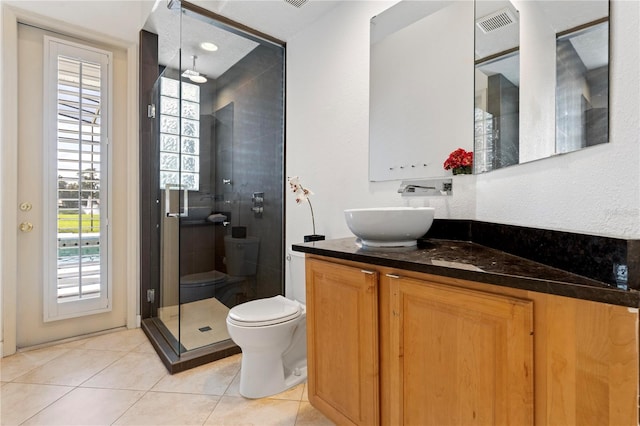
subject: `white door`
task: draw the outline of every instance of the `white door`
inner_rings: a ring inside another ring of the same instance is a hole
[[[56,252],[51,257],[51,238],[59,237],[59,229],[55,219],[57,213],[53,213],[53,221],[48,219],[52,217],[51,209],[57,202],[58,194],[53,195],[53,201],[47,206],[47,191],[55,193],[57,188],[46,183],[44,170],[48,164],[59,162],[58,149],[53,149],[47,154],[43,148],[45,108],[44,98],[45,62],[45,37],[49,36],[76,43],[90,44],[48,32],[34,27],[20,24],[18,31],[18,147],[18,218],[19,222],[17,280],[17,331],[16,342],[18,348],[31,346],[126,325],[126,280],[112,277],[108,281],[114,285],[110,292],[109,306],[100,313],[75,317],[68,315],[59,317],[66,319],[45,320],[45,299],[44,282],[48,280],[44,270],[51,270],[45,263],[46,258],[52,260],[55,270]],[[118,225],[117,216],[109,218],[111,228]],[[93,211],[95,206],[92,200],[90,206],[78,206],[81,212],[83,207]],[[123,78],[122,73],[114,72],[114,78]],[[102,269],[115,269],[117,259],[113,259],[113,268]],[[114,245],[118,244],[118,237],[114,237]],[[117,102],[119,98],[113,97],[113,103]],[[126,62],[120,63],[126,70]],[[115,86],[119,82],[115,80],[111,83]]]

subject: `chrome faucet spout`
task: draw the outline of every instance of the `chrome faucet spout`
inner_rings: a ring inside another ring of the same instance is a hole
[[[416,189],[423,189],[436,190],[436,188],[431,186],[426,186],[410,184],[408,185],[403,185],[398,189],[398,193],[416,192]]]

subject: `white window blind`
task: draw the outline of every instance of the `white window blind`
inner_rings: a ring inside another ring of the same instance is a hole
[[[45,179],[47,213],[49,217],[47,230],[48,250],[45,256],[48,266],[45,278],[45,320],[54,320],[109,310],[111,306],[109,281],[108,168],[109,149],[108,140],[108,115],[110,72],[109,67],[111,53],[57,39],[45,37],[45,149],[47,169]]]

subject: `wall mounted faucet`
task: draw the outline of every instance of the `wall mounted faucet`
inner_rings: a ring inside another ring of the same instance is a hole
[[[419,185],[409,184],[407,185],[403,185],[398,189],[398,193],[412,192],[416,192],[417,189],[419,193],[420,188],[421,189],[428,190],[436,190],[436,187],[432,186],[425,186]]]
[[[397,192],[403,196],[443,196],[452,195],[452,178],[432,178],[434,179],[429,179],[409,181],[403,181]]]

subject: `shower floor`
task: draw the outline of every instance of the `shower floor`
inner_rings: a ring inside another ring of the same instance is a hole
[[[180,340],[181,345],[187,350],[196,349],[208,345],[230,339],[230,337],[227,331],[226,320],[229,309],[223,304],[215,298],[210,298],[184,304],[181,305],[180,336],[178,333],[178,314],[179,310],[177,305],[159,308],[158,311],[158,316],[175,338]]]

